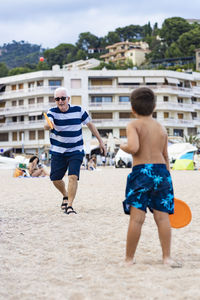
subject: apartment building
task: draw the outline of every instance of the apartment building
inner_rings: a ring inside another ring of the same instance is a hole
[[[157,105],[153,116],[166,127],[169,136],[173,136],[180,137],[200,134],[200,73],[189,74],[178,72],[163,70],[75,70],[69,71],[56,65],[51,70],[45,71],[40,71],[8,77],[0,78],[0,151],[3,152],[9,148],[14,148],[17,153],[25,152],[31,154],[45,151],[48,152],[49,146],[49,132],[43,129],[44,120],[43,115],[49,108],[55,105],[53,94],[56,87],[61,86],[66,87],[71,98],[71,105],[82,105],[90,114],[102,137],[106,136],[111,132],[115,138],[122,139],[126,139],[126,126],[132,117],[130,106],[130,93],[138,87],[147,86],[153,90],[157,99]],[[83,133],[86,143],[91,142],[92,138],[91,133],[86,126],[83,126]]]
[[[132,61],[133,65],[140,66],[145,60],[145,54],[149,53],[150,52],[148,44],[145,42],[133,42],[126,41],[122,42],[119,42],[112,45],[107,46],[106,48],[109,52],[105,54],[100,56],[100,58],[104,59],[104,61],[108,63],[109,61],[116,63],[116,62],[125,61],[128,59]]]

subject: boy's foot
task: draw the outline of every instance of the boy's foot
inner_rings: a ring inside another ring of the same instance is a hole
[[[124,266],[128,266],[126,267],[131,266],[135,264],[136,264],[136,263],[135,259],[130,259],[132,260],[128,259],[125,259],[124,264]]]
[[[68,197],[66,196],[67,197],[63,197],[63,202],[62,200],[61,208],[62,210],[66,209],[66,208],[68,204]]]
[[[176,261],[170,258],[165,259],[163,260],[163,264],[172,268],[182,268],[182,263],[178,261]]]
[[[75,210],[74,210],[72,206],[67,206],[65,209],[65,213],[69,215],[70,214],[72,213],[77,214]]]

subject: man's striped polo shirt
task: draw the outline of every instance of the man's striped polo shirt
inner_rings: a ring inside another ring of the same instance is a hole
[[[83,147],[82,124],[87,124],[91,119],[87,112],[83,110],[80,106],[75,106],[69,105],[69,109],[65,112],[61,112],[58,107],[54,107],[49,110],[47,114],[49,118],[54,124],[54,129],[50,131],[50,141],[51,145],[50,152],[52,154],[60,154],[69,155],[79,153],[84,153]]]

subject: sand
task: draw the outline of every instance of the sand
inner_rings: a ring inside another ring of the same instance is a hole
[[[77,194],[74,205],[78,214],[69,216],[60,211],[61,196],[47,177],[43,178],[12,178],[12,170],[0,170],[0,179],[1,185],[0,196],[1,200],[0,209],[0,299],[22,300],[27,299],[37,299],[102,300],[111,299],[115,300],[142,299],[178,299],[200,299],[200,188],[200,171],[171,171],[176,197],[183,200],[189,204],[193,215],[192,222],[186,228],[172,230],[172,256],[183,262],[183,269],[174,269],[163,266],[161,260],[161,251],[156,228],[151,213],[147,214],[140,241],[136,254],[136,264],[128,268],[123,265],[125,249],[127,228],[129,217],[124,214],[122,208],[126,178],[131,169],[116,169],[112,167],[103,167],[95,171],[82,170]]]

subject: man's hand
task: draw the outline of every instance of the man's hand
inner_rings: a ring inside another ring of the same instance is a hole
[[[107,155],[107,150],[103,142],[99,142],[101,154],[105,156]]]

